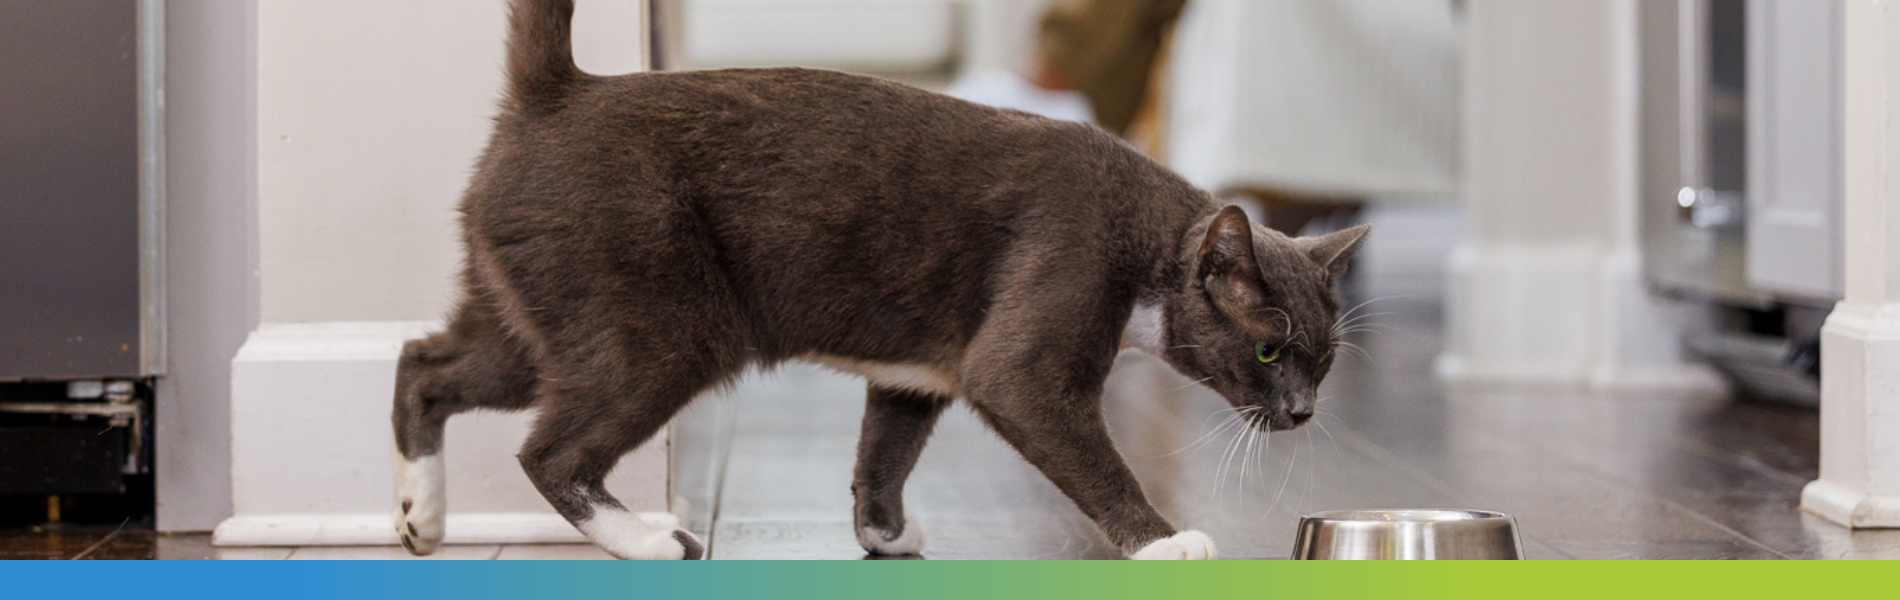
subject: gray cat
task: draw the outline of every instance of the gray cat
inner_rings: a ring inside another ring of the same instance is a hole
[[[540,409],[519,459],[529,478],[557,511],[608,552],[626,559],[694,559],[705,552],[693,535],[643,523],[602,487],[608,471],[703,390],[732,380],[746,366],[806,359],[865,376],[870,383],[854,484],[858,539],[873,554],[918,554],[924,537],[902,510],[902,486],[941,412],[958,397],[1063,491],[1129,558],[1214,559],[1214,544],[1200,532],[1176,530],[1151,507],[1107,435],[1099,395],[1117,352],[1138,347],[1219,392],[1261,429],[1290,430],[1313,416],[1316,388],[1332,364],[1337,303],[1332,291],[1366,232],[1365,226],[1318,238],[1292,239],[1255,224],[1099,129],[971,104],[877,79],[800,69],[638,74],[604,79],[580,73],[569,54],[572,0],[517,0],[513,6],[506,100],[462,205],[464,296],[446,331],[404,346],[393,411],[401,505],[396,524],[404,545],[419,555],[434,551],[445,533],[441,439],[447,417],[472,409]]]

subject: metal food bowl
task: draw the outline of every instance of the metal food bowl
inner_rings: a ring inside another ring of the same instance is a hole
[[[1354,510],[1319,512],[1302,516],[1292,558],[1297,560],[1522,560],[1522,546],[1514,518],[1507,514],[1491,511],[1402,509],[1398,510]]]

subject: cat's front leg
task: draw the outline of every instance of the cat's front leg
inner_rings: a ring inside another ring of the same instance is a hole
[[[959,373],[963,396],[982,418],[1094,521],[1107,539],[1129,558],[1215,559],[1214,545],[1202,534],[1177,532],[1148,502],[1140,485],[1115,448],[1101,410],[1103,388],[1114,363],[1132,307],[1132,296],[1109,270],[1075,246],[1033,247],[1022,248],[1018,261],[1009,265],[986,321],[967,348]]]
[[[1132,560],[1212,560],[1218,558],[1216,548],[1210,537],[1198,531],[1184,531],[1169,537],[1151,542],[1129,556]]]
[[[971,403],[994,429],[1081,508],[1095,522],[1107,538],[1130,559],[1216,559],[1216,548],[1207,536],[1197,531],[1178,532],[1147,502],[1140,486],[1112,444],[1096,399],[1063,400],[1052,396],[1041,399],[972,393]]]

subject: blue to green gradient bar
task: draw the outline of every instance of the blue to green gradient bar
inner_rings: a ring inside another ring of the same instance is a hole
[[[113,598],[424,599],[540,598],[554,599],[651,598],[866,599],[893,600],[1032,598],[1040,600],[1122,598],[1166,599],[1241,598],[1393,598],[1400,599],[1541,598],[1755,598],[1900,597],[1900,562],[1396,562],[1374,563],[1318,562],[925,562],[921,561],[630,563],[604,562],[128,562],[0,563],[0,599]]]

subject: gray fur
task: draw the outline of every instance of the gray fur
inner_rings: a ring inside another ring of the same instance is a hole
[[[519,462],[559,514],[579,523],[596,506],[620,506],[603,488],[604,475],[704,389],[733,379],[743,368],[812,356],[926,368],[947,374],[957,396],[1094,519],[1109,540],[1129,553],[1176,532],[1150,505],[1107,436],[1099,398],[1132,308],[1140,300],[1163,307],[1168,364],[1215,389],[1237,407],[1259,406],[1258,427],[1290,429],[1312,415],[1313,391],[1328,368],[1337,303],[1331,291],[1366,230],[1298,241],[1256,226],[1099,129],[975,105],[881,80],[799,69],[640,74],[602,79],[574,70],[566,46],[572,0],[517,0],[508,98],[462,204],[466,262],[463,299],[447,331],[404,347],[393,418],[400,452],[409,459],[439,453],[444,420],[466,409],[540,409]],[[903,528],[902,485],[949,396],[871,386],[854,486],[857,522],[897,536]],[[1255,343],[1288,344],[1284,360],[1268,366],[1254,360]]]

